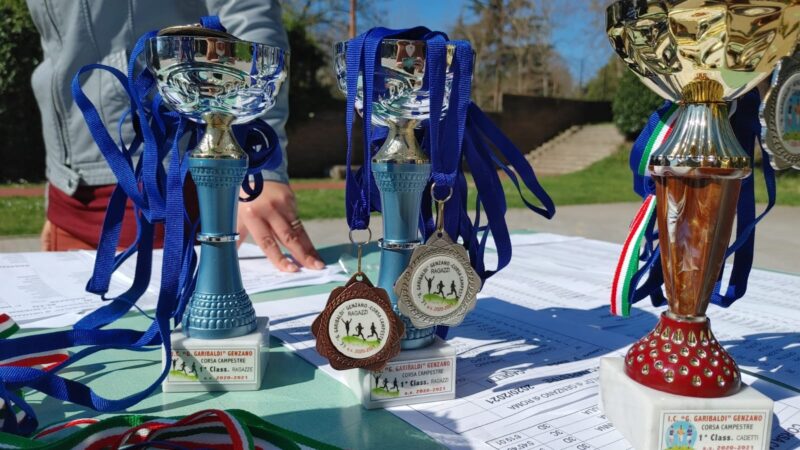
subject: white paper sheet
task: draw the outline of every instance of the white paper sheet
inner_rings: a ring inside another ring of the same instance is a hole
[[[628,444],[601,413],[598,404],[597,370],[600,355],[624,353],[628,345],[653,327],[661,309],[637,304],[631,318],[612,317],[607,309],[612,273],[619,245],[576,238],[565,239],[556,235],[513,235],[515,257],[511,265],[485,285],[478,306],[461,326],[451,329],[450,343],[458,348],[457,400],[388,409],[450,448],[535,449],[629,448]],[[791,308],[792,301],[774,293],[777,282],[787,294],[800,287],[800,277],[754,270],[747,297],[728,310],[713,306],[709,311],[717,337],[728,346],[743,368],[770,380],[777,380],[800,388],[797,359],[799,313]],[[316,352],[309,326],[324,305],[327,296],[314,296],[256,305],[272,317],[272,333],[329,374],[342,382],[341,373],[330,368]],[[800,395],[773,384],[744,374],[743,379],[776,400],[773,449],[799,448]]]
[[[388,410],[451,448],[534,449],[628,449],[629,445],[607,420],[599,408],[597,372],[601,355],[622,353],[631,339],[614,333],[589,327],[576,327],[568,314],[550,315],[545,311],[534,311],[500,299],[483,299],[462,325],[454,329],[449,341],[458,350],[457,400],[392,408]],[[305,358],[339,381],[344,382],[341,372],[333,370],[315,351],[314,340],[308,327],[324,306],[327,296],[317,295],[255,305],[258,312],[271,315],[271,332]],[[797,432],[791,425],[800,417],[800,395],[746,375],[744,379],[776,400],[776,420],[773,432],[774,449],[791,449],[799,442],[788,436]]]
[[[86,284],[92,273],[95,255],[91,250],[70,252],[0,253],[0,311],[8,314],[20,324],[30,328],[46,328],[70,326],[105,303],[98,296],[85,291]],[[322,270],[302,270],[296,273],[285,273],[278,270],[265,258],[257,246],[245,242],[239,249],[240,265],[245,290],[251,294],[277,289],[324,284],[330,282],[347,280],[338,265],[328,266]],[[153,254],[153,264],[149,288],[137,303],[138,307],[146,311],[155,309],[159,291],[163,252],[156,249]],[[108,297],[112,298],[128,289],[133,282],[136,260],[133,256],[112,275]]]

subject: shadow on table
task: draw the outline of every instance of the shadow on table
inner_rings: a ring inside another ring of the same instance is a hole
[[[365,409],[359,404],[350,404],[349,406],[299,409],[294,411],[269,415],[263,418],[274,424],[305,435],[326,443],[346,448],[363,449],[439,449],[443,447],[433,441],[422,432],[403,422],[391,413],[383,409],[369,410]],[[347,389],[341,385],[328,392],[328,396],[337,396],[337,391]],[[349,390],[343,395],[350,395]]]
[[[99,363],[93,363],[71,367],[59,372],[62,376],[90,385],[97,395],[112,399],[118,399],[128,395],[132,395],[156,380],[159,368],[159,359],[120,359]],[[49,396],[45,396],[39,401],[30,402],[37,413],[46,413],[40,420],[40,426],[71,419],[76,417],[87,418],[99,417],[105,414],[70,402],[65,402]],[[136,414],[154,414],[167,409],[188,406],[217,397],[223,393],[212,393],[185,394],[156,407],[139,409],[135,406],[128,411],[116,411],[120,414],[129,413],[135,410]],[[161,387],[157,387],[150,397],[162,395]],[[121,390],[127,395],[118,395]],[[146,369],[146,374],[141,372]]]
[[[529,388],[538,384],[579,377],[587,374],[594,369],[583,368],[558,374],[526,379],[510,383],[506,381],[521,375],[528,369],[572,363],[591,359],[614,352],[620,353],[638,338],[614,332],[608,332],[604,327],[619,328],[618,321],[605,319],[609,314],[606,306],[591,309],[549,308],[535,310],[495,298],[480,299],[481,308],[470,315],[462,325],[450,330],[451,336],[486,341],[485,345],[465,351],[459,351],[459,371],[468,370],[472,379],[483,380],[496,386],[493,390],[497,392]],[[635,330],[642,329],[641,335],[645,334],[657,320],[652,314],[643,312],[629,326]],[[485,384],[470,383],[460,387],[456,395],[460,398],[488,389]],[[477,314],[486,315],[478,319]]]
[[[795,390],[800,389],[800,334],[796,333],[781,332],[779,333],[757,333],[744,336],[740,339],[723,341],[721,342],[731,354],[739,365],[755,369],[756,374],[789,385]]]
[[[800,424],[796,423],[780,423],[780,421],[776,414],[773,414],[773,426],[772,435],[769,442],[770,444],[770,449],[796,449],[800,448],[800,438],[798,438],[798,434],[800,434]]]

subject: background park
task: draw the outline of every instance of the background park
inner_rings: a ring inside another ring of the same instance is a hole
[[[331,43],[378,25],[394,28],[422,25],[447,32],[451,39],[469,39],[478,54],[473,83],[473,98],[527,155],[542,183],[561,210],[550,223],[523,212],[524,205],[510,181],[505,185],[511,227],[561,232],[620,242],[640,200],[632,191],[628,157],[631,144],[650,114],[663,101],[642,85],[611,51],[604,30],[606,0],[449,0],[363,1],[341,0],[283,0],[284,21],[291,43],[290,114],[287,130],[289,138],[289,171],[301,216],[317,245],[346,240],[344,217],[343,165],[345,160],[344,99],[336,88],[331,65]],[[41,59],[39,36],[30,19],[24,0],[0,0],[0,213],[0,251],[38,251],[38,235],[44,220],[45,154],[39,115],[30,85],[30,74]],[[772,235],[790,234],[790,223],[800,217],[800,175],[793,170],[778,173],[778,207],[764,222]],[[759,168],[756,172],[757,202],[764,203],[767,199]],[[335,229],[336,223],[341,225],[335,240],[321,230]]]

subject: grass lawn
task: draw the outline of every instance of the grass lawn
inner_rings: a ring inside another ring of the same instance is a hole
[[[560,176],[548,176],[540,178],[540,182],[552,197],[557,206],[598,203],[635,202],[640,200],[631,190],[632,179],[628,166],[628,148],[624,147],[617,153],[579,172]],[[35,197],[0,197],[0,236],[23,235],[31,235],[39,233],[44,219],[43,199]],[[299,216],[306,220],[325,218],[344,218],[344,191],[332,189],[303,189],[296,192]],[[800,206],[800,171],[788,170],[778,173],[778,204],[788,206]],[[525,207],[510,180],[504,180],[504,186],[508,207],[513,208]],[[767,197],[761,170],[756,171],[756,195],[758,203],[766,203]],[[300,179],[292,182],[298,184],[321,181]],[[470,205],[474,205],[474,188],[470,193]],[[532,195],[528,193],[526,198],[533,199]]]
[[[4,198],[0,198],[0,236],[30,235],[40,233],[43,224],[45,215],[43,197],[8,197]]]

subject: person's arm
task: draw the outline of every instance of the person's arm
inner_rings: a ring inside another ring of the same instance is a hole
[[[264,188],[262,194],[252,202],[239,204],[237,222],[237,230],[241,236],[240,243],[249,234],[269,259],[279,270],[293,272],[300,269],[283,254],[279,244],[284,245],[298,263],[307,268],[322,269],[324,265],[313,245],[297,215],[295,196],[288,183],[287,168],[287,141],[285,127],[289,112],[288,107],[289,83],[287,78],[280,90],[276,105],[263,117],[275,130],[279,137],[283,156],[281,165],[276,171],[264,171]],[[238,0],[234,1],[208,0],[209,13],[219,15],[221,22],[231,34],[245,40],[277,46],[289,50],[288,37],[282,23],[280,3],[276,0]]]

